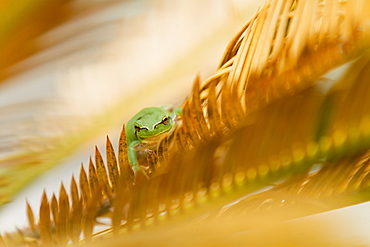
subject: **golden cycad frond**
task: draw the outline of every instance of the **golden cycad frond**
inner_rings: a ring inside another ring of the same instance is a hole
[[[89,161],[88,176],[82,165],[78,185],[72,177],[70,194],[61,186],[59,198],[43,196],[40,212],[39,222],[35,222],[32,210],[28,207],[30,230],[21,232],[22,241],[35,244],[54,245],[64,245],[70,241],[77,244],[82,232],[86,243],[96,239],[96,245],[111,244],[133,244],[139,237],[142,244],[149,244],[153,241],[162,241],[156,233],[173,228],[179,228],[172,239],[188,234],[187,224],[196,225],[194,219],[210,214],[208,218],[215,221],[213,228],[201,229],[195,239],[209,246],[211,239],[202,239],[201,233],[217,234],[222,228],[222,221],[215,220],[230,213],[237,216],[227,222],[228,230],[220,235],[238,231],[243,227],[255,227],[254,222],[241,222],[236,220],[244,214],[256,216],[266,201],[279,204],[317,205],[318,212],[368,200],[366,196],[350,199],[354,192],[360,194],[368,189],[369,173],[367,163],[357,161],[369,148],[370,138],[369,85],[367,81],[370,66],[367,41],[368,37],[369,4],[364,0],[315,2],[307,0],[276,0],[269,3],[255,16],[231,42],[215,75],[201,84],[197,77],[190,97],[184,102],[181,123],[172,135],[164,138],[154,154],[150,153],[147,158],[150,180],[140,173],[134,178],[127,161],[127,147],[124,128],[121,134],[117,158],[108,138],[106,149],[106,166],[98,149],[95,154],[95,162]],[[330,69],[356,57],[358,59],[343,78],[326,96],[317,87],[321,76]],[[282,179],[286,181],[267,192],[245,199],[234,205],[220,211],[222,207],[249,194],[254,191]],[[309,170],[317,163],[322,163],[322,169],[310,175]],[[94,226],[104,223],[107,228],[94,234]],[[335,201],[337,195],[349,200],[344,203]],[[315,212],[304,209],[296,217]],[[343,188],[333,192],[334,185]],[[345,175],[338,179],[337,172]],[[366,53],[359,58],[360,51]],[[322,199],[330,201],[327,205]],[[305,199],[299,198],[304,193]]]
[[[356,56],[363,48],[367,47],[368,35],[366,31],[368,27],[364,21],[369,17],[365,10],[369,8],[367,1],[353,1],[347,2],[339,1],[317,2],[290,0],[292,1],[271,1],[258,13],[232,41],[226,51],[216,75],[205,82],[200,91],[206,91],[210,85],[215,84],[219,87],[227,87],[231,94],[238,97],[238,101],[244,111],[249,112],[257,109],[262,105],[290,92],[295,92],[310,85],[324,73]]]
[[[308,174],[302,174],[289,179],[273,188],[249,197],[240,201],[233,205],[223,209],[217,214],[217,220],[221,220],[227,217],[236,217],[250,219],[245,228],[251,228],[256,222],[269,220],[284,220],[292,218],[301,217],[309,214],[318,213],[367,201],[370,199],[367,191],[369,188],[369,155],[368,152],[363,155],[349,156],[336,161],[326,162],[323,168],[316,172]]]

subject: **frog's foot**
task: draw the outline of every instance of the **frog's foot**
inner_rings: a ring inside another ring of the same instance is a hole
[[[148,179],[149,179],[149,176],[146,168],[137,164],[136,165],[132,165],[132,168],[134,172],[135,177],[136,179],[137,174],[139,171],[143,173],[144,176]]]

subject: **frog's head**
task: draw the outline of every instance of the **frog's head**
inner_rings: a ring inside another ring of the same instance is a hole
[[[173,126],[173,121],[166,111],[159,109],[157,110],[159,111],[154,111],[148,112],[137,119],[134,124],[134,129],[136,137],[140,140],[141,139],[145,139],[158,136],[159,135],[163,133],[167,132],[171,130]]]

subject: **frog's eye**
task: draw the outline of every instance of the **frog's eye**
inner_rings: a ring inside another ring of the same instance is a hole
[[[161,122],[162,124],[167,125],[169,122],[171,118],[166,116],[164,116]]]
[[[155,125],[154,126],[155,130],[160,124],[166,125],[170,122],[171,118],[167,116],[164,116],[161,121],[162,122],[160,122]]]
[[[146,127],[140,127],[136,125],[133,127],[135,128],[135,132],[141,132],[139,131],[145,129],[146,130],[150,130]]]
[[[142,130],[150,130],[146,127],[140,127],[136,125],[134,125],[135,131],[134,132],[136,137],[138,135],[136,134]]]
[[[134,127],[135,129],[135,133],[138,132],[140,132],[141,127],[140,129],[140,127],[135,125]]]

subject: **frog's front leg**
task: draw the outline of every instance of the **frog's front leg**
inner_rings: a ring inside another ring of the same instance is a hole
[[[128,147],[128,156],[129,162],[131,166],[134,171],[135,175],[140,168],[141,170],[141,167],[139,166],[137,154],[135,147],[136,145],[140,143],[140,141],[139,140],[135,140],[131,142]]]
[[[137,152],[135,148],[135,146],[142,142],[138,141],[140,140],[135,140],[130,143],[128,147],[128,154],[129,162],[135,174],[135,176],[140,169],[144,175],[149,179],[149,177],[146,170],[141,166],[140,166],[138,161]]]

